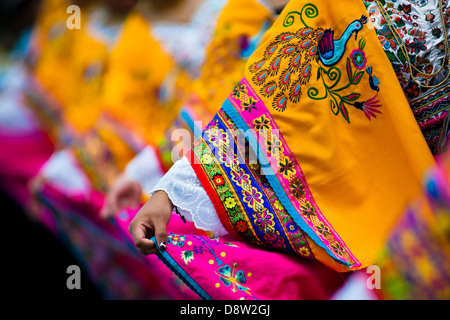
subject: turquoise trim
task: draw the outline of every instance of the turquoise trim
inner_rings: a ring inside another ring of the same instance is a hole
[[[192,132],[196,135],[197,135],[202,132],[202,129],[196,125],[194,121],[191,117],[189,113],[182,109],[180,112],[180,114],[182,118],[187,124]],[[196,136],[193,138],[197,138]]]
[[[265,166],[261,166],[263,173],[268,180],[275,193],[296,224],[315,242],[321,247],[333,258],[340,263],[349,267],[350,267],[350,263],[339,258],[322,242],[309,225],[307,225],[303,219],[298,213],[290,201],[283,188],[277,178],[270,165]],[[246,123],[241,117],[227,97],[221,108],[227,113],[238,128],[245,130],[249,130],[254,138],[248,141],[250,145],[257,155],[258,159],[261,163],[269,164],[268,160],[264,154],[260,152],[256,152],[258,150],[259,146],[256,139]],[[265,158],[260,159],[261,155]]]
[[[156,254],[159,259],[173,272],[192,290],[201,298],[205,300],[213,300],[213,298],[202,288],[200,286],[179,264],[174,260],[166,250],[160,250],[159,246],[156,246],[158,250]],[[155,236],[151,240],[155,243],[157,243]]]

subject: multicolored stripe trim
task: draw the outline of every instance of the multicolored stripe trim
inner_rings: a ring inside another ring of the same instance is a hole
[[[439,139],[442,133],[443,124],[449,111],[450,103],[450,82],[447,82],[446,84],[438,88],[428,90],[425,94],[410,102],[410,106],[429,147],[432,152],[435,156],[438,152]]]
[[[260,167],[258,162],[248,164],[248,155],[245,159],[245,141],[242,145],[236,140],[244,138],[224,111],[219,111],[204,131],[203,136],[197,139],[193,146],[190,159],[193,167],[211,199],[225,228],[230,232],[251,243],[264,246],[309,258],[314,258],[303,233],[287,212],[266,179],[259,172]]]
[[[244,77],[237,85],[223,105],[222,108],[240,129],[254,133],[254,137],[248,141],[254,150],[263,150],[257,153],[258,159],[262,167],[262,171],[281,202],[297,225],[320,246],[324,248],[331,257],[350,268],[356,268],[361,265],[328,221],[315,202],[299,164],[289,148],[272,116],[267,108]]]
[[[188,272],[186,272],[168,252],[159,248],[159,246],[155,247],[159,250],[156,254],[159,259],[179,278],[192,290],[203,300],[213,300],[213,298],[190,276]],[[150,239],[156,244],[156,238],[154,237]]]

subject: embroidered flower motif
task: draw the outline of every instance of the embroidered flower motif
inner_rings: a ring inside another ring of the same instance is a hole
[[[247,101],[243,101],[241,102],[241,106],[242,106],[244,110],[248,111],[250,114],[253,109],[257,110],[256,103],[257,101],[253,99],[254,98],[250,96]]]
[[[239,82],[234,88],[233,91],[232,96],[236,98],[240,98],[241,93],[246,93],[246,89],[244,85]]]
[[[303,256],[306,257],[310,255],[310,252],[308,248],[302,247],[301,247],[298,252]]]
[[[303,215],[307,216],[308,220],[312,220],[311,219],[312,216],[316,216],[315,210],[314,206],[313,208],[309,202],[306,203],[306,204],[302,206],[303,211]]]
[[[432,35],[437,38],[441,38],[440,37],[442,33],[441,29],[440,29],[436,27],[432,29]]]
[[[259,192],[254,188],[252,188],[250,192],[246,190],[243,190],[242,193],[244,197],[243,196],[243,200],[251,206],[253,207],[256,203],[261,203],[262,201],[262,194]]]
[[[285,248],[284,241],[284,239],[276,233],[271,234],[273,235],[267,234],[266,235],[265,233],[264,238],[268,246],[275,248],[279,248],[281,249]]]
[[[289,233],[293,233],[297,232],[298,228],[296,224],[294,222],[290,222],[286,224],[286,227]]]
[[[417,84],[411,81],[406,90],[407,92],[408,97],[413,98],[418,96],[419,94],[419,88]]]
[[[209,135],[209,142],[213,143],[213,144],[215,147],[219,147],[220,142],[227,144],[227,136],[222,129],[219,129],[215,127],[211,127],[207,132]]]
[[[264,130],[269,130],[270,128],[270,120],[268,119],[263,115],[261,117],[254,120],[253,121],[255,130],[257,131]]]
[[[264,231],[266,229],[274,226],[273,215],[266,209],[264,209],[260,211],[256,211],[254,214],[255,220],[254,219],[255,224],[259,226],[260,230]]]
[[[359,49],[355,49],[351,52],[350,57],[352,62],[355,67],[360,70],[364,69],[364,68],[366,65],[367,61],[364,51],[363,51]]]
[[[358,109],[363,111],[366,117],[371,121],[371,117],[376,118],[376,113],[381,114],[381,112],[377,108],[381,107],[381,105],[378,100],[375,100],[376,96],[376,95],[363,102],[356,102],[354,103],[354,107]]]
[[[338,243],[336,242],[332,244],[331,243],[331,247],[332,247],[334,252],[338,255],[343,256],[344,252],[345,254],[345,249]]]
[[[203,246],[201,245],[197,246],[195,245],[193,249],[194,253],[197,254],[203,254],[204,250],[203,252]]]
[[[402,4],[402,8],[404,12],[408,14],[411,13],[411,4],[405,5],[407,4]]]
[[[234,198],[230,197],[229,197],[225,199],[224,203],[227,208],[230,209],[234,208],[236,206],[236,202]]]
[[[390,48],[394,50],[396,49],[398,45],[393,33],[392,32],[389,28],[387,24],[385,24],[382,28],[378,30],[378,37],[380,41],[381,45],[383,45],[384,49],[390,49]]]
[[[431,22],[429,23],[434,23],[435,15],[431,12],[427,13],[425,16],[425,20]]]
[[[281,144],[279,139],[275,136],[276,135],[272,136],[272,141],[268,141],[267,144],[268,142],[267,150],[270,154],[274,155],[280,153]]]
[[[237,165],[237,160],[235,155],[232,151],[227,149],[227,151],[221,153],[221,158],[222,163],[228,164],[230,166],[234,165],[233,164]]]
[[[212,157],[211,156],[211,155],[206,153],[202,155],[201,160],[202,164],[211,164],[213,161]]]
[[[286,157],[280,164],[279,172],[285,177],[288,178],[290,174],[295,174],[294,163],[291,161]]]
[[[414,38],[413,41],[413,43],[409,43],[409,48],[410,48],[412,53],[418,54],[420,51],[424,51],[428,49],[427,48],[425,45],[426,40],[419,40],[418,38]]]
[[[238,185],[249,184],[250,182],[249,175],[244,172],[243,170],[239,170],[239,172],[232,171],[232,180],[236,182]]]
[[[274,207],[278,210],[282,211],[284,210],[284,206],[282,204],[279,200],[276,200],[274,203]]]
[[[243,232],[247,231],[248,227],[246,223],[244,223],[246,222],[241,220],[236,223],[236,227],[238,231],[243,233]]]
[[[224,178],[220,175],[215,175],[212,180],[213,180],[213,181],[216,186],[220,186],[224,184],[225,182]]]
[[[305,195],[304,187],[302,183],[301,184],[301,180],[296,177],[294,177],[294,178],[290,180],[289,185],[290,191],[296,200],[298,200]]]
[[[167,240],[168,244],[171,244],[179,247],[183,247],[184,245],[185,237],[181,235],[171,234],[169,234]]]
[[[331,234],[330,228],[326,226],[325,226],[323,222],[321,222],[320,225],[316,226],[317,229],[319,233],[320,233],[326,238],[330,236]]]

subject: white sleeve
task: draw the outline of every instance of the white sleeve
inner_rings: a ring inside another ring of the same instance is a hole
[[[77,159],[71,150],[67,148],[56,152],[50,157],[40,170],[40,174],[51,184],[56,187],[60,188],[69,194],[80,193],[85,194],[91,187],[89,179],[84,172],[79,166]]]
[[[156,152],[152,146],[146,146],[137,156],[128,163],[125,169],[125,175],[131,179],[140,183],[142,187],[144,193],[149,193],[156,184],[162,177],[164,174],[159,162],[158,157]]]
[[[180,214],[184,215],[187,220],[193,222],[196,228],[213,232],[214,236],[222,236],[228,233],[221,223],[213,204],[205,191],[186,157],[184,157],[176,162],[172,167],[162,178],[153,189],[151,193],[160,190],[165,191],[174,205],[178,208]]]

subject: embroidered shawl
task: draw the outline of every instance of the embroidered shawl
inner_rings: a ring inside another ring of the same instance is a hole
[[[337,4],[296,0],[289,3],[248,61],[244,75],[188,154],[193,167],[212,201],[225,228],[234,236],[260,246],[319,260],[333,269],[342,271],[362,268],[374,263],[376,254],[381,249],[387,233],[402,212],[405,205],[420,194],[420,178],[425,169],[433,160],[393,71],[367,18],[364,5],[360,1],[348,0]]]

